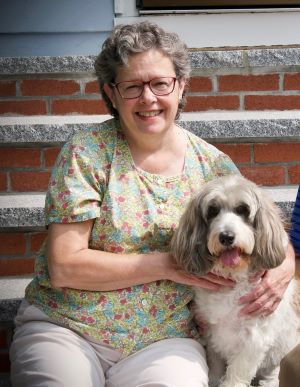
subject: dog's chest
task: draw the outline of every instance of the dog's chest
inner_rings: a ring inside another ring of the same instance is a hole
[[[203,289],[195,289],[195,310],[208,324],[221,324],[223,327],[227,325],[231,327],[238,323],[238,314],[241,308],[239,302],[239,298],[243,295],[249,293],[253,287],[247,280],[239,283],[232,289],[225,290],[218,292],[214,292]]]

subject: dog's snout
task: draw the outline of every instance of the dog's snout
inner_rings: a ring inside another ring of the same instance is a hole
[[[235,237],[233,233],[232,232],[224,231],[219,234],[219,240],[222,245],[227,246],[231,246],[233,244]]]

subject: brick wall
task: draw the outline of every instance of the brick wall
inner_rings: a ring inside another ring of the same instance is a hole
[[[228,53],[219,51],[219,64],[215,66],[216,57],[212,57],[210,65],[194,65],[187,98],[186,112],[232,112],[269,110],[273,111],[294,110],[300,109],[300,59],[272,64],[249,65],[250,53],[245,60],[245,52],[239,51],[241,62],[236,64],[237,52],[233,52],[232,57],[235,62],[233,66],[229,61],[223,65],[223,55]],[[108,114],[99,93],[97,83],[93,77],[91,68],[87,71],[38,71],[33,68],[28,72],[25,65],[23,70],[18,69],[15,73],[4,70],[0,76],[0,118],[6,116]],[[300,185],[300,142],[276,139],[270,142],[225,142],[216,141],[215,145],[230,156],[244,175],[259,184],[270,186]],[[52,167],[60,149],[58,145],[30,143],[26,145],[4,145],[0,150],[0,195],[45,192]],[[46,235],[45,229],[3,230],[0,234],[0,277],[24,276],[33,273],[34,258]],[[0,374],[8,371],[9,366],[7,350],[7,329],[2,326],[0,330]],[[212,55],[209,51],[203,54]]]
[[[248,75],[240,74],[201,76],[193,76],[190,81],[188,98],[188,102],[185,111],[187,112],[221,110],[233,111],[274,110],[291,110],[300,109],[300,72],[282,72],[268,74]],[[49,79],[46,75],[42,77],[38,74],[35,79],[18,76],[14,79],[0,79],[0,115],[55,115],[78,114],[106,114],[106,109],[99,94],[97,82],[93,79],[70,79],[58,74],[56,79]]]

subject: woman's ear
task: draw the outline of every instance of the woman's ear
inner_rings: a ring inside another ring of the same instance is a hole
[[[110,100],[114,108],[116,109],[115,98],[115,96],[113,90],[108,84],[104,84],[103,88],[107,96]]]
[[[181,100],[183,96],[184,90],[186,85],[186,81],[185,78],[182,78],[178,80],[179,90],[178,89],[179,96],[179,100]]]

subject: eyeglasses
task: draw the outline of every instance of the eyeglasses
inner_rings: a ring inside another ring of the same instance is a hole
[[[153,94],[157,96],[162,96],[167,95],[173,92],[175,87],[176,77],[162,77],[158,78],[154,78],[147,82],[140,81],[136,80],[120,82],[113,84],[112,82],[111,86],[116,88],[123,99],[131,99],[138,98],[142,95],[145,85],[149,85],[149,87]]]

